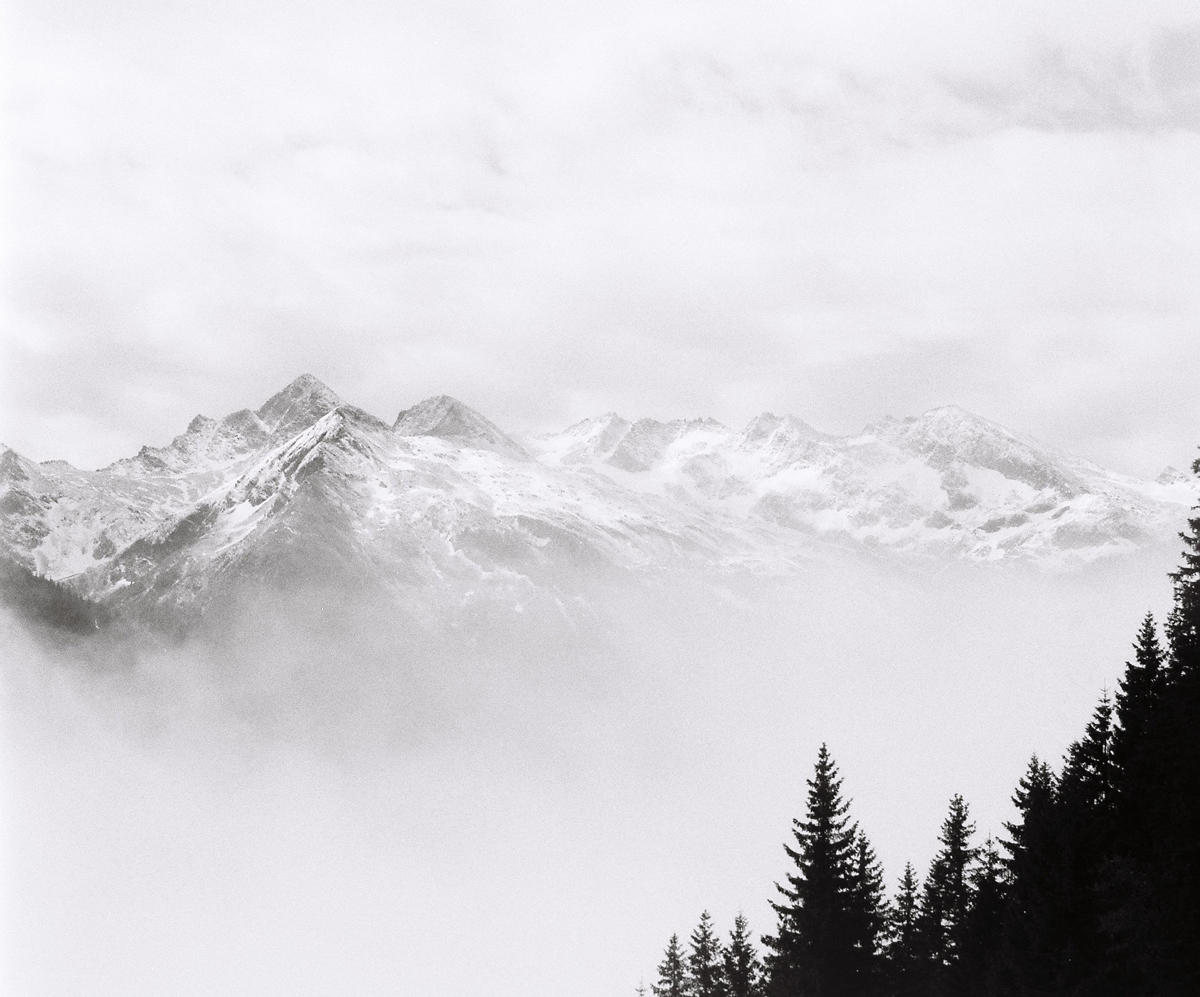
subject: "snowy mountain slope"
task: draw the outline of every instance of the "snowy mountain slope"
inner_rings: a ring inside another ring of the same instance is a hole
[[[710,420],[628,421],[612,413],[548,436],[519,442],[459,401],[441,395],[403,410],[393,426],[345,403],[316,379],[304,375],[260,406],[217,420],[199,416],[171,444],[90,472],[60,462],[34,463],[6,448],[0,452],[0,545],[4,556],[101,602],[137,614],[188,616],[245,584],[338,586],[343,592],[369,589],[437,613],[437,602],[460,605],[487,592],[514,604],[567,599],[583,580],[616,572],[645,572],[668,568],[784,574],[850,554],[923,559],[1016,560],[1056,570],[1173,537],[1198,496],[1194,479],[1166,473],[1156,482],[1140,481],[1058,454],[958,408],[941,408],[907,419],[886,419],[849,438],[831,437],[790,416],[763,414],[739,432]]]
[[[951,405],[905,419],[886,419],[847,439],[828,436],[791,417],[759,416],[739,433],[708,420],[665,424],[606,417],[603,426],[585,423],[537,441],[543,461],[561,464],[585,464],[635,490],[668,495],[721,510],[730,516],[768,521],[812,535],[841,535],[871,547],[924,556],[951,556],[982,560],[1021,558],[1061,568],[1172,535],[1197,497],[1195,480],[1172,474],[1150,483],[1118,475],[1079,459],[1060,456],[993,423]]]
[[[527,456],[518,443],[484,417],[455,399],[443,395],[428,399],[413,407],[400,412],[393,426],[394,431],[401,436],[429,436],[456,442],[467,447],[492,450],[510,457],[519,459]]]
[[[580,579],[617,570],[634,570],[685,562],[707,567],[740,558],[750,563],[773,544],[761,534],[781,531],[767,524],[719,524],[657,498],[633,495],[601,476],[563,472],[534,462],[489,433],[479,440],[445,439],[437,435],[401,435],[376,418],[351,406],[339,405],[284,442],[271,441],[247,459],[239,451],[227,463],[225,476],[184,512],[158,505],[158,523],[120,550],[67,577],[78,590],[111,605],[142,613],[188,614],[227,588],[249,582],[280,585],[319,584],[389,590],[411,602],[439,591],[452,600],[481,587],[525,598],[573,590]],[[455,402],[459,421],[475,427],[483,418]],[[776,554],[777,568],[785,571],[791,554]]]
[[[98,562],[103,563],[137,539],[170,520],[186,515],[201,498],[235,475],[265,447],[275,444],[334,407],[340,400],[316,379],[305,375],[271,398],[257,413],[242,409],[218,421],[199,414],[166,448],[143,447],[138,454],[97,471],[80,470],[58,460],[36,465],[5,447],[0,452],[0,549],[10,558],[52,578],[60,579],[82,573]]]

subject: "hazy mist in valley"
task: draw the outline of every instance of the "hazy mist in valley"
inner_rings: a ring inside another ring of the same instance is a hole
[[[689,932],[705,907],[725,932],[740,908],[758,933],[774,926],[767,901],[786,868],[783,843],[822,740],[840,764],[855,815],[879,851],[892,887],[907,858],[924,870],[951,793],[966,795],[982,835],[1002,833],[1014,784],[1032,751],[1056,762],[1124,661],[1141,615],[1168,607],[1170,554],[1157,553],[1055,577],[977,565],[925,575],[866,565],[814,572],[808,579],[705,582],[663,577],[589,593],[589,612],[571,622],[514,614],[509,626],[488,615],[448,633],[415,629],[387,607],[329,595],[253,601],[200,636],[181,642],[99,639],[70,646],[33,637],[7,617],[3,624],[5,991],[32,994],[158,995],[187,993],[597,995],[631,993],[641,976],[650,980],[668,934]]]

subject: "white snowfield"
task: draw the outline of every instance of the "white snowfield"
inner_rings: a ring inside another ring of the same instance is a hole
[[[1115,474],[1084,460],[1062,456],[957,407],[938,408],[913,418],[884,420],[851,437],[831,437],[790,416],[763,414],[739,431],[707,419],[662,423],[607,414],[551,435],[518,441],[454,398],[435,397],[401,412],[393,426],[344,403],[318,380],[305,374],[254,411],[244,410],[217,420],[199,416],[167,448],[149,448],[99,471],[82,471],[57,460],[38,464],[0,447],[0,553],[97,600],[183,606],[230,580],[333,576],[400,588],[501,583],[518,595],[604,572],[686,568],[784,575],[851,551],[916,560],[1022,561],[1057,571],[1172,539],[1198,498],[1197,480],[1170,468],[1153,483]]]

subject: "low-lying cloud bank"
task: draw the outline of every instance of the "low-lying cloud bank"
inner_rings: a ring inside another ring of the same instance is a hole
[[[983,832],[1000,833],[1013,784],[1033,749],[1055,759],[1119,671],[1141,614],[1170,601],[1161,558],[1100,567],[1071,579],[957,569],[934,578],[901,576],[859,566],[798,582],[708,586],[682,580],[593,594],[593,622],[568,634],[536,624],[419,634],[380,607],[330,601],[255,606],[214,634],[175,644],[46,645],[3,621],[5,970],[9,992],[49,994],[277,993],[598,995],[627,992],[652,969],[667,933],[688,929],[705,906],[724,929],[740,907],[759,931],[771,926],[766,900],[784,867],[781,848],[822,740],[841,764],[855,812],[895,880],[905,859],[926,863],[950,793],[964,793]]]

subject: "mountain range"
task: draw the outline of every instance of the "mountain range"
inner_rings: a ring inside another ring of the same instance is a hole
[[[1200,494],[1195,479],[1169,468],[1154,481],[1138,480],[1059,453],[952,405],[902,419],[886,418],[849,437],[831,436],[791,416],[760,415],[739,431],[710,419],[630,421],[611,412],[541,437],[515,438],[458,400],[440,395],[403,410],[391,424],[343,401],[315,377],[303,375],[261,405],[216,419],[198,415],[173,442],[90,472],[60,461],[34,462],[0,445],[0,556],[120,615],[187,620],[249,585],[283,588],[308,585],[375,591],[435,614],[488,599],[518,611],[536,601],[563,606],[589,579],[669,570],[786,575],[852,555],[934,565],[950,561],[1023,563],[1057,572],[1172,539]]]

